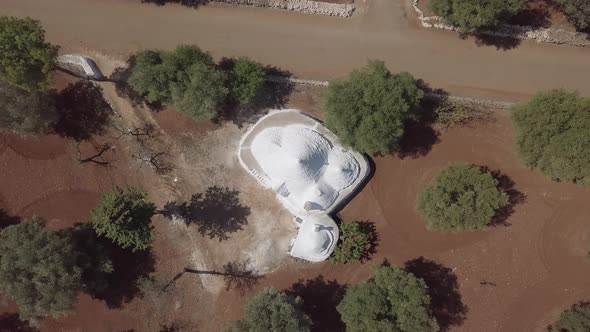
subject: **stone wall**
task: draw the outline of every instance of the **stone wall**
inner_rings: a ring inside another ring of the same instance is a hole
[[[495,30],[491,31],[482,31],[483,34],[500,37],[505,37],[523,40],[534,40],[538,42],[557,44],[561,44],[579,47],[590,47],[590,35],[579,32],[572,32],[560,29],[540,28],[536,28],[529,26],[510,25],[506,24],[499,27]],[[454,26],[446,24],[442,18],[438,16],[424,16],[423,12],[418,7],[418,0],[412,0],[414,9],[422,26],[428,28],[434,28],[455,31],[459,29]]]
[[[260,7],[264,7],[287,10],[295,11],[307,14],[314,14],[338,17],[346,18],[351,17],[355,9],[355,6],[351,4],[339,4],[305,0],[213,0],[216,2],[237,5]]]

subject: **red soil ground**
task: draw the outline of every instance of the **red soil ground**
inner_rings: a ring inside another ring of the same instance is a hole
[[[343,220],[366,220],[375,223],[380,241],[373,262],[379,263],[385,260],[400,266],[421,256],[449,268],[441,275],[456,274],[461,299],[444,289],[434,296],[439,317],[447,321],[459,321],[450,329],[460,331],[539,331],[556,319],[561,310],[573,303],[590,298],[590,264],[584,259],[589,246],[587,217],[590,212],[588,201],[590,189],[569,184],[553,183],[537,172],[524,167],[513,150],[514,132],[507,113],[499,111],[494,122],[449,130],[440,136],[440,140],[426,156],[401,159],[389,156],[375,159],[376,172],[366,187],[340,214]],[[513,189],[524,196],[505,223],[484,231],[450,235],[428,232],[415,210],[415,197],[439,171],[452,162],[468,162],[498,170],[514,181]],[[356,283],[370,277],[372,264],[354,264],[335,267],[328,263],[307,266],[294,265],[267,277],[255,291],[268,287],[288,289],[301,280],[321,278],[336,282],[323,285],[324,292],[317,285],[297,293],[329,317],[315,322],[336,329],[332,299],[339,284]],[[226,322],[240,317],[244,301],[229,293],[217,303],[217,323],[207,327],[206,330],[217,330]],[[468,308],[466,318],[462,323],[460,306],[461,302]],[[444,283],[437,274],[432,281]]]
[[[590,188],[551,182],[536,171],[525,168],[513,150],[515,134],[507,113],[498,110],[492,121],[448,130],[438,137],[438,142],[420,156],[400,158],[393,156],[374,158],[375,173],[368,183],[339,215],[344,221],[365,220],[374,223],[379,237],[377,253],[369,263],[333,266],[329,263],[315,264],[292,263],[267,276],[244,296],[234,290],[222,291],[217,298],[197,289],[197,276],[182,277],[177,284],[189,298],[181,318],[198,322],[198,331],[218,331],[242,315],[244,303],[248,297],[264,288],[291,289],[303,297],[309,310],[321,314],[313,316],[317,330],[338,330],[342,327],[334,307],[342,291],[342,285],[360,282],[371,275],[371,266],[386,261],[401,266],[420,257],[437,262],[415,261],[413,269],[426,279],[432,288],[436,315],[454,331],[539,331],[556,319],[560,311],[577,301],[590,299],[590,265],[585,259],[589,242],[587,217],[590,213]],[[26,217],[37,214],[47,219],[51,228],[63,228],[87,219],[90,211],[96,204],[101,193],[108,191],[113,184],[142,183],[148,181],[129,169],[122,155],[116,168],[108,169],[91,164],[80,165],[76,160],[73,145],[63,137],[47,136],[37,141],[4,134],[0,136],[0,206],[9,214]],[[428,232],[415,210],[415,197],[442,168],[453,162],[466,162],[487,166],[504,174],[514,182],[513,189],[524,197],[505,222],[486,231],[449,235]],[[69,316],[57,320],[49,319],[43,323],[42,330],[124,331],[129,329],[144,330],[144,321],[151,317],[143,306],[135,300],[117,309],[111,309],[102,301],[81,294],[77,310]],[[162,222],[156,220],[157,240],[155,244],[156,270],[170,278],[180,270],[181,255],[173,249]],[[294,95],[289,106],[307,110],[321,117],[320,95],[317,90],[303,89]],[[214,130],[216,126],[196,127],[165,111],[155,115],[158,123],[169,130]],[[14,306],[6,306],[4,312],[14,312]],[[0,315],[0,324],[9,322]],[[455,277],[458,289],[452,288]]]

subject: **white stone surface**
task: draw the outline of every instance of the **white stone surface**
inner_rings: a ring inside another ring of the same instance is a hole
[[[84,56],[77,54],[66,54],[58,56],[58,62],[61,63],[73,65],[80,67],[88,77],[99,80],[103,78],[103,76],[100,70],[96,65],[93,60]]]

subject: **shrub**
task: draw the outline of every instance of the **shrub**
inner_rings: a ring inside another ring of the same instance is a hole
[[[346,325],[348,331],[393,331],[410,332],[419,331],[423,332],[440,330],[430,311],[430,299],[426,285],[422,279],[417,278],[412,274],[397,267],[385,267],[374,269],[374,277],[362,283],[348,287],[342,302],[336,307]]]
[[[448,100],[444,100],[437,105],[434,111],[435,118],[435,122],[445,128],[449,128],[454,126],[467,124],[467,123],[485,118],[489,113],[483,108],[475,105],[471,105],[458,101]]]
[[[35,91],[30,92],[16,87],[0,81],[0,130],[4,130],[26,135],[37,135],[46,133],[55,123],[57,119],[57,115],[54,98],[45,92]]]
[[[328,89],[325,108],[326,112],[326,126],[339,137],[342,142],[361,152],[373,154],[385,154],[398,150],[400,141],[404,132],[404,125],[406,120],[416,117],[420,102],[423,96],[423,91],[418,88],[416,81],[410,74],[406,73],[392,75],[381,61],[371,61],[367,66],[359,71],[353,71],[347,80],[331,82]]]
[[[455,231],[483,229],[491,223],[497,210],[508,205],[508,195],[497,188],[498,182],[492,175],[483,171],[478,166],[462,165],[457,165],[449,167],[442,171],[424,191],[419,194],[417,201],[417,209],[419,213],[426,221],[428,230],[439,231]]]
[[[246,106],[251,104],[263,92],[265,84],[266,75],[264,67],[260,64],[245,57],[240,57],[235,61],[231,76],[231,92],[233,96],[241,105]]]
[[[217,113],[228,93],[225,74],[216,68],[210,55],[196,47],[192,46],[181,45],[172,52],[165,52],[150,50],[141,51],[137,54],[135,64],[128,82],[131,87],[150,102],[160,102],[166,104],[174,104],[179,112],[186,114],[198,120],[211,119],[217,115]]]
[[[129,248],[133,251],[148,249],[155,236],[151,222],[151,218],[155,213],[156,209],[153,203],[146,201],[147,193],[143,190],[138,188],[130,187],[124,189],[116,187],[113,192],[103,195],[101,201],[100,205],[91,212],[91,224],[98,235],[102,235],[109,239],[123,248]]]
[[[577,332],[590,331],[590,303],[586,302],[582,302],[572,306],[571,308],[564,311],[560,316],[559,320],[552,326],[548,329],[552,332]]]
[[[15,86],[28,91],[43,90],[48,86],[51,71],[56,63],[58,51],[57,47],[45,42],[45,33],[39,22],[30,18],[26,18],[22,19],[14,17],[1,16],[0,19],[0,80],[4,81]]]
[[[82,273],[81,277],[82,283],[82,290],[90,294],[94,294],[102,292],[107,289],[109,285],[108,278],[110,274],[114,271],[113,263],[106,247],[100,243],[94,230],[90,224],[76,224],[72,229],[68,230],[67,235],[70,236],[75,249],[78,253],[77,258],[76,265],[82,269]]]
[[[341,224],[340,229],[339,241],[333,253],[330,258],[330,261],[335,264],[352,262],[356,260],[360,260],[368,254],[370,243],[370,236],[364,228],[362,222],[356,221],[352,221],[354,222]]]
[[[583,98],[574,93],[569,93],[562,90],[554,90],[547,92],[539,93],[528,102],[514,107],[512,117],[514,125],[517,131],[517,149],[526,165],[540,169],[544,174],[554,180],[584,184],[590,183],[590,139],[587,134],[587,128],[590,128],[590,98]]]
[[[268,289],[252,297],[247,303],[245,317],[241,320],[237,321],[230,327],[229,331],[244,332],[271,331],[296,332],[310,331],[311,321],[303,312],[303,301],[298,297],[294,297],[281,292],[280,293],[273,289]]]
[[[525,3],[523,0],[432,0],[431,8],[436,14],[441,16],[449,23],[456,26],[464,33],[474,32],[483,29],[492,29],[507,21],[524,7]]]
[[[559,0],[559,2],[562,6],[565,13],[570,21],[574,26],[580,30],[584,30],[590,28],[590,2],[587,0]]]
[[[22,318],[35,325],[43,318],[48,316],[57,317],[70,312],[74,307],[77,301],[77,294],[81,286],[81,269],[76,266],[77,254],[69,237],[44,229],[42,220],[34,218],[15,225],[7,226],[0,234],[0,291],[6,296],[17,303]]]

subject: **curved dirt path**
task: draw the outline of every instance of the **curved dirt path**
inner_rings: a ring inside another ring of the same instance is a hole
[[[175,5],[158,6],[142,4],[135,0],[2,0],[1,15],[30,16],[41,20],[51,41],[61,45],[67,50],[90,49],[122,57],[141,48],[157,48],[170,49],[181,43],[196,44],[218,57],[244,55],[291,71],[298,76],[317,79],[331,79],[340,77],[372,58],[383,59],[393,71],[406,70],[434,86],[444,88],[453,94],[513,100],[523,99],[539,90],[560,87],[577,90],[590,95],[590,87],[587,80],[590,75],[590,50],[539,44],[525,42],[510,51],[499,51],[493,46],[477,47],[473,40],[462,40],[454,33],[419,28],[413,19],[413,14],[405,0],[369,0],[358,3],[357,14],[351,20],[264,9],[229,7],[215,4],[201,7],[195,10]]]

